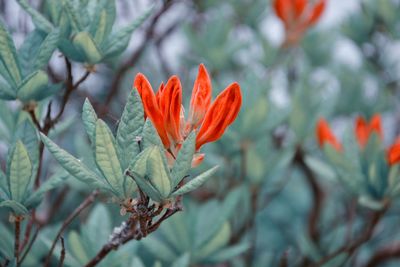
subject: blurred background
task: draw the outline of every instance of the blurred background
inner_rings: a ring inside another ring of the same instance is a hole
[[[368,118],[377,113],[382,115],[385,146],[391,144],[400,131],[400,0],[356,0],[340,1],[328,0],[320,18],[306,29],[295,43],[285,47],[286,28],[274,9],[273,0],[180,0],[158,1],[116,0],[116,27],[127,25],[152,7],[151,14],[133,34],[126,50],[121,56],[95,65],[95,70],[72,96],[61,121],[51,134],[60,146],[91,164],[90,146],[80,119],[82,104],[87,97],[99,115],[115,130],[136,74],[141,71],[148,77],[154,89],[174,74],[179,76],[183,85],[184,106],[187,110],[199,63],[204,63],[212,79],[214,97],[234,80],[242,87],[243,104],[239,117],[219,141],[202,149],[206,156],[203,163],[194,173],[218,164],[220,168],[217,176],[185,199],[185,211],[172,217],[159,231],[142,241],[134,241],[114,254],[103,266],[151,266],[155,263],[168,266],[188,261],[188,266],[310,266],[361,231],[369,212],[357,204],[357,199],[340,184],[332,167],[327,163],[316,142],[315,123],[319,117],[326,117],[339,140],[353,131],[354,118],[360,115]],[[102,198],[103,202],[84,214],[67,234],[69,256],[82,263],[92,256],[111,231],[122,220],[108,199]],[[319,266],[363,266],[380,247],[399,240],[400,208],[395,200],[393,207],[377,227],[379,235],[362,246],[351,258],[343,257]],[[37,255],[41,255],[41,244],[45,247],[64,214],[68,214],[89,191],[83,184],[69,178],[66,186],[48,195],[37,216],[47,216],[47,207],[58,201],[58,209],[35,249]],[[0,13],[18,48],[34,26],[26,12],[14,0],[0,0]],[[4,168],[8,144],[12,138],[15,121],[8,119],[17,116],[18,104],[14,102],[0,102],[0,161]],[[54,82],[62,80],[65,74],[65,67],[61,52],[55,51],[46,70]],[[86,71],[87,65],[73,61],[73,75],[78,78]],[[54,173],[57,167],[49,155],[45,154],[49,163],[42,176]],[[46,12],[46,0],[27,1],[36,9]],[[41,257],[30,256],[25,266],[36,266]],[[399,266],[395,261],[389,261],[375,266]],[[311,225],[316,209],[319,219],[316,227]],[[61,96],[54,96],[54,108],[61,100]],[[48,99],[42,101],[39,107],[47,107]],[[311,6],[319,1],[308,0]]]

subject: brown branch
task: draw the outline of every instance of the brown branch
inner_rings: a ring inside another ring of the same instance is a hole
[[[305,162],[304,158],[305,156],[303,150],[299,146],[294,157],[294,163],[299,166],[304,173],[307,181],[310,187],[313,199],[312,202],[313,206],[309,215],[308,222],[308,233],[312,241],[317,244],[319,242],[320,234],[318,225],[321,215],[323,206],[324,198],[324,193],[321,187],[318,182],[317,178],[312,171]]]
[[[62,227],[60,229],[57,234],[55,239],[54,240],[49,252],[46,258],[44,266],[47,267],[50,265],[50,260],[57,242],[60,238],[62,234],[64,231],[73,220],[87,207],[93,203],[95,199],[99,192],[100,191],[96,190],[90,194],[77,208],[73,211],[63,223]]]
[[[20,229],[21,225],[22,217],[16,216],[15,219],[15,233],[14,250],[14,255],[16,259],[16,262],[19,262],[19,257],[20,239]]]
[[[106,99],[104,104],[105,110],[101,113],[105,113],[101,115],[104,115],[107,111],[107,107],[118,92],[120,85],[125,74],[128,70],[134,66],[146,48],[149,40],[153,38],[155,28],[159,20],[165,12],[167,12],[174,3],[176,1],[167,0],[159,11],[155,15],[152,19],[144,34],[144,38],[142,42],[136,50],[130,57],[127,61],[120,66],[116,72],[114,77],[111,83],[109,93],[106,97]],[[167,35],[162,34],[163,38]],[[168,29],[166,32],[169,33]]]
[[[342,247],[320,260],[315,266],[316,267],[322,266],[337,256],[343,253],[347,253],[347,258],[351,257],[358,248],[367,242],[371,239],[374,233],[376,227],[385,213],[389,207],[389,203],[386,203],[384,208],[378,211],[374,211],[368,224],[362,234],[356,239],[353,242],[347,243]]]
[[[376,267],[381,266],[384,262],[398,258],[400,258],[400,243],[396,243],[385,247],[377,251],[369,260],[365,266],[366,267]]]
[[[27,246],[27,247],[19,262],[20,265],[24,260],[31,249],[38,235],[41,228],[40,225],[35,231],[31,240]]]
[[[60,239],[61,241],[61,249],[60,258],[59,262],[58,267],[62,267],[65,259],[66,252],[64,243],[64,239],[61,235]]]

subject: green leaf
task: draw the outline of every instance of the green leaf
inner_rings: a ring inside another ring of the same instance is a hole
[[[15,46],[13,41],[10,35],[6,29],[2,21],[0,19],[0,59],[4,65],[8,74],[13,80],[13,86],[14,86],[20,83],[22,78],[21,75],[20,68],[17,55]]]
[[[134,258],[132,262],[131,267],[145,267],[145,266],[141,260],[139,259],[141,258],[135,257]]]
[[[164,163],[164,161],[159,147],[153,146],[155,147],[151,148],[147,162],[147,177],[152,185],[156,188],[163,198],[167,198],[170,194],[171,190],[171,184],[169,175],[169,171]]]
[[[105,190],[111,191],[109,187],[105,183],[105,182],[98,178],[96,174],[90,170],[77,159],[64,150],[59,147],[47,137],[41,133],[41,138],[43,142],[47,148],[52,154],[61,166],[73,176],[77,179],[95,188],[99,188]]]
[[[144,123],[144,113],[142,104],[141,99],[137,91],[138,90],[133,89],[130,94],[121,117],[117,132],[116,139],[118,147],[119,157],[121,160],[122,168],[125,169],[129,166],[130,162],[138,155],[140,151],[140,147],[137,139],[141,137],[142,132]]]
[[[110,185],[120,196],[124,196],[123,185],[123,174],[119,160],[117,154],[115,147],[115,141],[113,136],[111,132],[108,127],[102,120],[98,119],[96,123],[95,136],[95,154],[96,162],[99,168],[106,179]]]
[[[12,200],[20,202],[23,200],[32,175],[32,167],[31,162],[29,158],[28,153],[25,147],[21,141],[17,141],[15,148],[12,153],[9,174],[9,179],[10,191]]]
[[[142,149],[144,150],[150,147],[155,146],[162,148],[164,147],[162,142],[155,128],[152,123],[149,119],[147,119],[144,125],[142,133],[142,142],[143,146]]]
[[[43,199],[45,193],[53,189],[58,187],[65,182],[69,175],[63,174],[59,172],[53,175],[49,178],[42,184],[41,185],[38,190],[37,190],[30,195],[28,197],[24,203],[26,206],[31,207],[37,206]]]
[[[173,267],[189,267],[190,261],[190,254],[186,253],[180,257],[175,261],[174,262],[172,266]]]
[[[153,255],[157,255],[157,259],[170,262],[176,259],[176,254],[169,246],[153,235],[151,235],[143,241],[144,248],[151,252]]]
[[[111,216],[105,205],[101,204],[97,204],[90,213],[88,220],[84,226],[81,230],[82,235],[85,239],[89,241],[88,243],[91,249],[96,254],[108,240],[110,235],[112,231],[112,225]]]
[[[180,188],[174,192],[173,192],[172,196],[176,196],[185,194],[192,191],[196,189],[202,185],[210,178],[215,174],[218,167],[219,166],[216,166],[204,172],[191,180],[185,184]]]
[[[60,36],[60,34],[59,30],[52,30],[46,37],[41,44],[37,52],[36,57],[34,63],[34,70],[39,69],[47,65],[53,53],[57,47]]]
[[[74,257],[82,266],[87,263],[90,259],[85,249],[80,236],[79,235],[76,231],[73,230],[69,233],[68,238],[68,244],[69,250]]]
[[[17,130],[15,134],[15,140],[13,141],[21,140],[28,152],[29,158],[31,162],[32,166],[32,174],[36,173],[39,163],[39,142],[37,132],[35,127],[31,121],[27,119],[26,119],[21,123],[19,124]]]
[[[104,56],[108,59],[116,56],[120,54],[125,50],[129,43],[132,34],[134,30],[138,28],[150,15],[153,9],[154,8],[150,8],[135,21],[129,25],[123,28],[117,32],[111,34],[105,42],[102,47],[102,51],[104,51]]]
[[[2,238],[2,242],[0,242],[0,254],[6,258],[8,259],[12,259],[14,256],[14,235],[1,221],[0,223],[0,231]]]
[[[192,159],[195,152],[196,133],[193,131],[188,137],[183,144],[182,147],[179,152],[176,159],[171,171],[172,182],[171,186],[173,190],[178,184],[188,173],[191,168]]]
[[[97,115],[94,109],[88,99],[85,99],[84,106],[83,104],[82,118],[85,129],[88,135],[90,140],[93,145],[95,144],[95,132],[97,117]]]
[[[65,10],[68,15],[69,19],[69,23],[71,24],[74,31],[79,32],[83,31],[84,28],[83,25],[82,19],[79,13],[79,12],[73,4],[73,1],[64,1],[64,6]]]
[[[0,208],[3,207],[9,208],[13,210],[15,214],[21,215],[28,214],[29,212],[23,205],[18,202],[14,200],[5,200],[7,201],[0,202]]]
[[[18,56],[19,58],[23,76],[25,76],[31,73],[35,70],[34,67],[34,63],[33,63],[35,59],[39,49],[44,39],[45,35],[45,33],[44,33],[38,29],[33,30],[35,31],[30,32],[24,40],[24,41],[18,51]]]
[[[7,182],[7,178],[3,171],[0,168],[0,200],[6,200],[11,198],[8,185]]]
[[[96,1],[96,6],[88,6],[88,11],[94,10],[92,16],[92,20],[90,24],[90,32],[92,36],[94,36],[96,43],[101,44],[109,35],[112,29],[116,16],[116,12],[115,1]]]
[[[18,2],[25,11],[30,15],[33,22],[37,28],[43,31],[48,33],[52,31],[53,29],[53,25],[39,12],[33,8],[28,4],[26,0],[18,0]]]
[[[225,222],[216,234],[206,243],[200,248],[196,250],[195,258],[201,259],[206,258],[206,257],[220,249],[228,243],[230,238],[231,232],[231,228],[229,222]]]
[[[24,101],[28,101],[33,99],[37,95],[41,94],[41,91],[46,89],[48,85],[49,81],[47,74],[43,71],[39,70],[32,73],[23,80],[19,86],[18,89],[17,95],[20,100]]]
[[[13,90],[9,85],[5,83],[0,81],[0,99],[8,100],[12,100],[16,99],[16,91]]]
[[[240,244],[224,249],[221,250],[213,254],[207,258],[209,260],[215,262],[222,262],[230,260],[236,257],[245,252],[250,248],[250,244],[246,243],[240,243]]]
[[[95,42],[92,38],[89,33],[85,32],[78,32],[80,33],[76,34],[73,40],[73,43],[76,48],[80,53],[84,55],[87,62],[91,64],[94,64],[99,62],[102,58],[102,54],[100,50]]]
[[[135,179],[134,180],[140,189],[146,193],[153,201],[160,202],[162,201],[162,198],[160,194],[157,189],[155,189],[151,183],[146,179],[145,178],[147,174],[147,162],[148,160],[153,147],[151,147],[146,149],[138,155],[128,168],[131,176],[133,175],[134,176],[129,178]]]

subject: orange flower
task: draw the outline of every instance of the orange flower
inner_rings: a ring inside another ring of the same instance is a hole
[[[196,140],[196,150],[206,143],[215,141],[220,138],[226,129],[236,118],[239,112],[242,102],[242,98],[239,85],[235,82],[229,86],[211,103],[212,88],[209,76],[205,67],[201,64],[199,67],[198,75],[194,84],[190,105],[188,122],[184,118],[184,111],[182,107],[182,90],[180,81],[177,76],[172,76],[168,81],[166,85],[161,84],[157,93],[155,95],[150,84],[144,75],[140,73],[135,77],[134,86],[138,91],[142,99],[145,114],[153,123],[166,149],[175,154],[180,149],[182,141],[188,136],[191,131],[198,130],[198,134]],[[204,156],[200,154],[195,158],[194,162],[195,166],[203,160]]]
[[[394,144],[390,146],[387,152],[387,160],[389,164],[390,165],[399,164],[400,162],[400,137],[398,137]]]
[[[381,121],[381,117],[377,114],[373,116],[368,124],[363,117],[357,117],[355,124],[355,134],[358,142],[361,148],[364,148],[365,146],[368,142],[369,136],[374,132],[382,139],[383,134],[382,133]]]
[[[342,151],[342,145],[341,145],[333,134],[331,130],[329,125],[325,119],[321,118],[320,118],[317,123],[316,132],[317,137],[320,147],[322,147],[327,143],[331,145],[338,151]]]
[[[311,4],[309,0],[274,0],[274,9],[276,14],[280,19],[283,23],[285,28],[286,34],[286,39],[283,45],[285,47],[298,43],[298,42],[304,34],[306,30],[318,21],[322,14],[325,9],[326,4],[326,0],[320,0],[314,4]]]

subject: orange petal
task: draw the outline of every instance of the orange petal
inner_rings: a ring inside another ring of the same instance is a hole
[[[149,82],[146,77],[142,73],[138,73],[135,78],[134,82],[134,86],[138,91],[141,97],[145,113],[147,117],[149,117],[152,122],[157,130],[164,145],[167,149],[170,145],[170,143],[164,125],[163,116],[160,110],[157,102],[156,97]]]
[[[355,127],[355,132],[356,138],[361,148],[364,148],[368,141],[369,135],[369,127],[365,119],[359,116],[359,117],[356,118]]]
[[[326,5],[326,1],[325,0],[321,0],[316,4],[314,6],[312,12],[308,20],[308,25],[310,26],[316,23],[319,19],[323,13],[325,9]]]
[[[196,140],[196,147],[197,151],[204,143],[215,141],[220,138],[226,129],[236,118],[239,112],[242,102],[242,98],[239,84],[235,83],[231,83],[221,94],[219,94],[209,109],[206,114],[203,122],[198,133]]]
[[[376,114],[371,118],[369,126],[371,132],[375,131],[376,134],[382,139],[383,139],[383,134],[381,122],[381,118],[379,114]]]
[[[164,125],[166,130],[176,143],[180,143],[182,138],[180,132],[181,111],[182,99],[182,90],[180,81],[177,76],[172,76],[168,81],[160,95],[160,110],[163,115],[164,119]]]
[[[318,143],[320,147],[322,147],[327,143],[331,145],[338,151],[342,151],[342,147],[341,145],[333,134],[331,130],[329,125],[325,119],[321,118],[320,118],[317,123],[316,132]]]
[[[292,18],[291,17],[293,12],[292,10],[293,8],[291,0],[275,0],[274,3],[274,9],[277,16],[281,19],[285,26],[287,28]]]
[[[392,165],[400,163],[400,137],[398,137],[396,141],[393,145],[389,147],[387,154],[387,160],[390,166],[391,165]]]
[[[199,66],[197,78],[196,78],[192,92],[191,101],[190,100],[189,120],[188,118],[189,123],[193,128],[197,128],[202,122],[211,102],[212,91],[212,87],[209,75],[204,65],[200,64]]]
[[[160,98],[161,94],[164,89],[164,84],[163,81],[160,85],[158,90],[156,94],[156,97],[158,105],[160,106]]]
[[[302,15],[308,3],[307,0],[294,0],[294,9],[295,17],[298,18]]]

